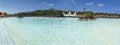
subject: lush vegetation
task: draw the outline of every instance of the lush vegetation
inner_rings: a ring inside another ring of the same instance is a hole
[[[28,12],[23,12],[15,14],[13,15],[18,17],[31,16],[45,16],[50,17],[48,16],[57,17],[62,17],[63,16],[63,12],[67,13],[71,10],[68,11],[60,10],[52,9],[53,8],[46,10],[39,10]],[[92,18],[96,15],[119,15],[115,13],[116,14],[103,13],[102,13],[98,12],[100,13],[95,13],[91,11],[86,11],[86,7],[85,9],[84,7],[82,12],[78,11],[77,14],[79,15],[83,15],[88,18],[88,17],[91,18]],[[76,11],[71,11],[73,13]]]
[[[86,11],[88,12],[84,12],[83,14],[85,17],[86,18],[93,18],[94,17],[94,13],[91,11]]]
[[[55,17],[57,16],[60,17],[58,16],[62,17],[63,16],[63,12],[68,13],[69,11],[73,13],[76,11],[70,11],[72,10],[67,11],[61,10],[51,9],[47,9],[49,10],[39,10],[28,12],[21,12],[13,15],[18,16],[20,15],[25,16],[55,16]],[[82,15],[84,13],[82,12],[77,12],[78,15]]]
[[[24,12],[16,14],[14,15],[18,15],[29,16],[63,16],[63,14],[62,14],[64,11],[52,9],[48,9],[50,10],[38,10],[30,12]]]

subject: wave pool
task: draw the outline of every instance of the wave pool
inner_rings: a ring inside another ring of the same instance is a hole
[[[120,19],[111,19],[103,18],[91,21],[79,21],[79,19],[77,18],[50,18],[34,17],[27,17],[23,18],[6,18],[0,19],[0,29],[1,27],[0,32],[0,45],[119,45],[120,39]]]

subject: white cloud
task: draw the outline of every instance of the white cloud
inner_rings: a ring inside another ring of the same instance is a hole
[[[49,4],[46,2],[42,2],[42,4]]]
[[[41,4],[45,6],[54,6],[54,4],[46,2],[42,2]]]
[[[94,5],[94,2],[89,2],[85,4],[88,6]]]
[[[97,6],[101,6],[99,7],[104,6],[106,5],[99,3],[101,4],[97,4]]]
[[[85,4],[88,6],[99,6],[100,7],[105,6],[105,4],[99,3],[95,4],[94,2],[89,2]]]
[[[48,4],[48,6],[54,6],[54,4]]]

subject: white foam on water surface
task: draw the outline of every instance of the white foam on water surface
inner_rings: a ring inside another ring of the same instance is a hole
[[[0,45],[14,45],[14,43],[11,38],[7,31],[6,30],[3,24],[4,19],[0,19]]]

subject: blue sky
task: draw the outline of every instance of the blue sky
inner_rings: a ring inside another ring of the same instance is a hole
[[[120,2],[119,4],[120,0],[0,0],[0,11],[2,11],[6,12],[10,14],[12,14],[20,12],[33,11],[39,9],[47,9],[52,8],[64,10],[71,10],[78,11],[82,11],[83,8],[88,8],[88,10],[91,10],[95,12],[100,12],[115,13],[119,13],[120,15]]]

